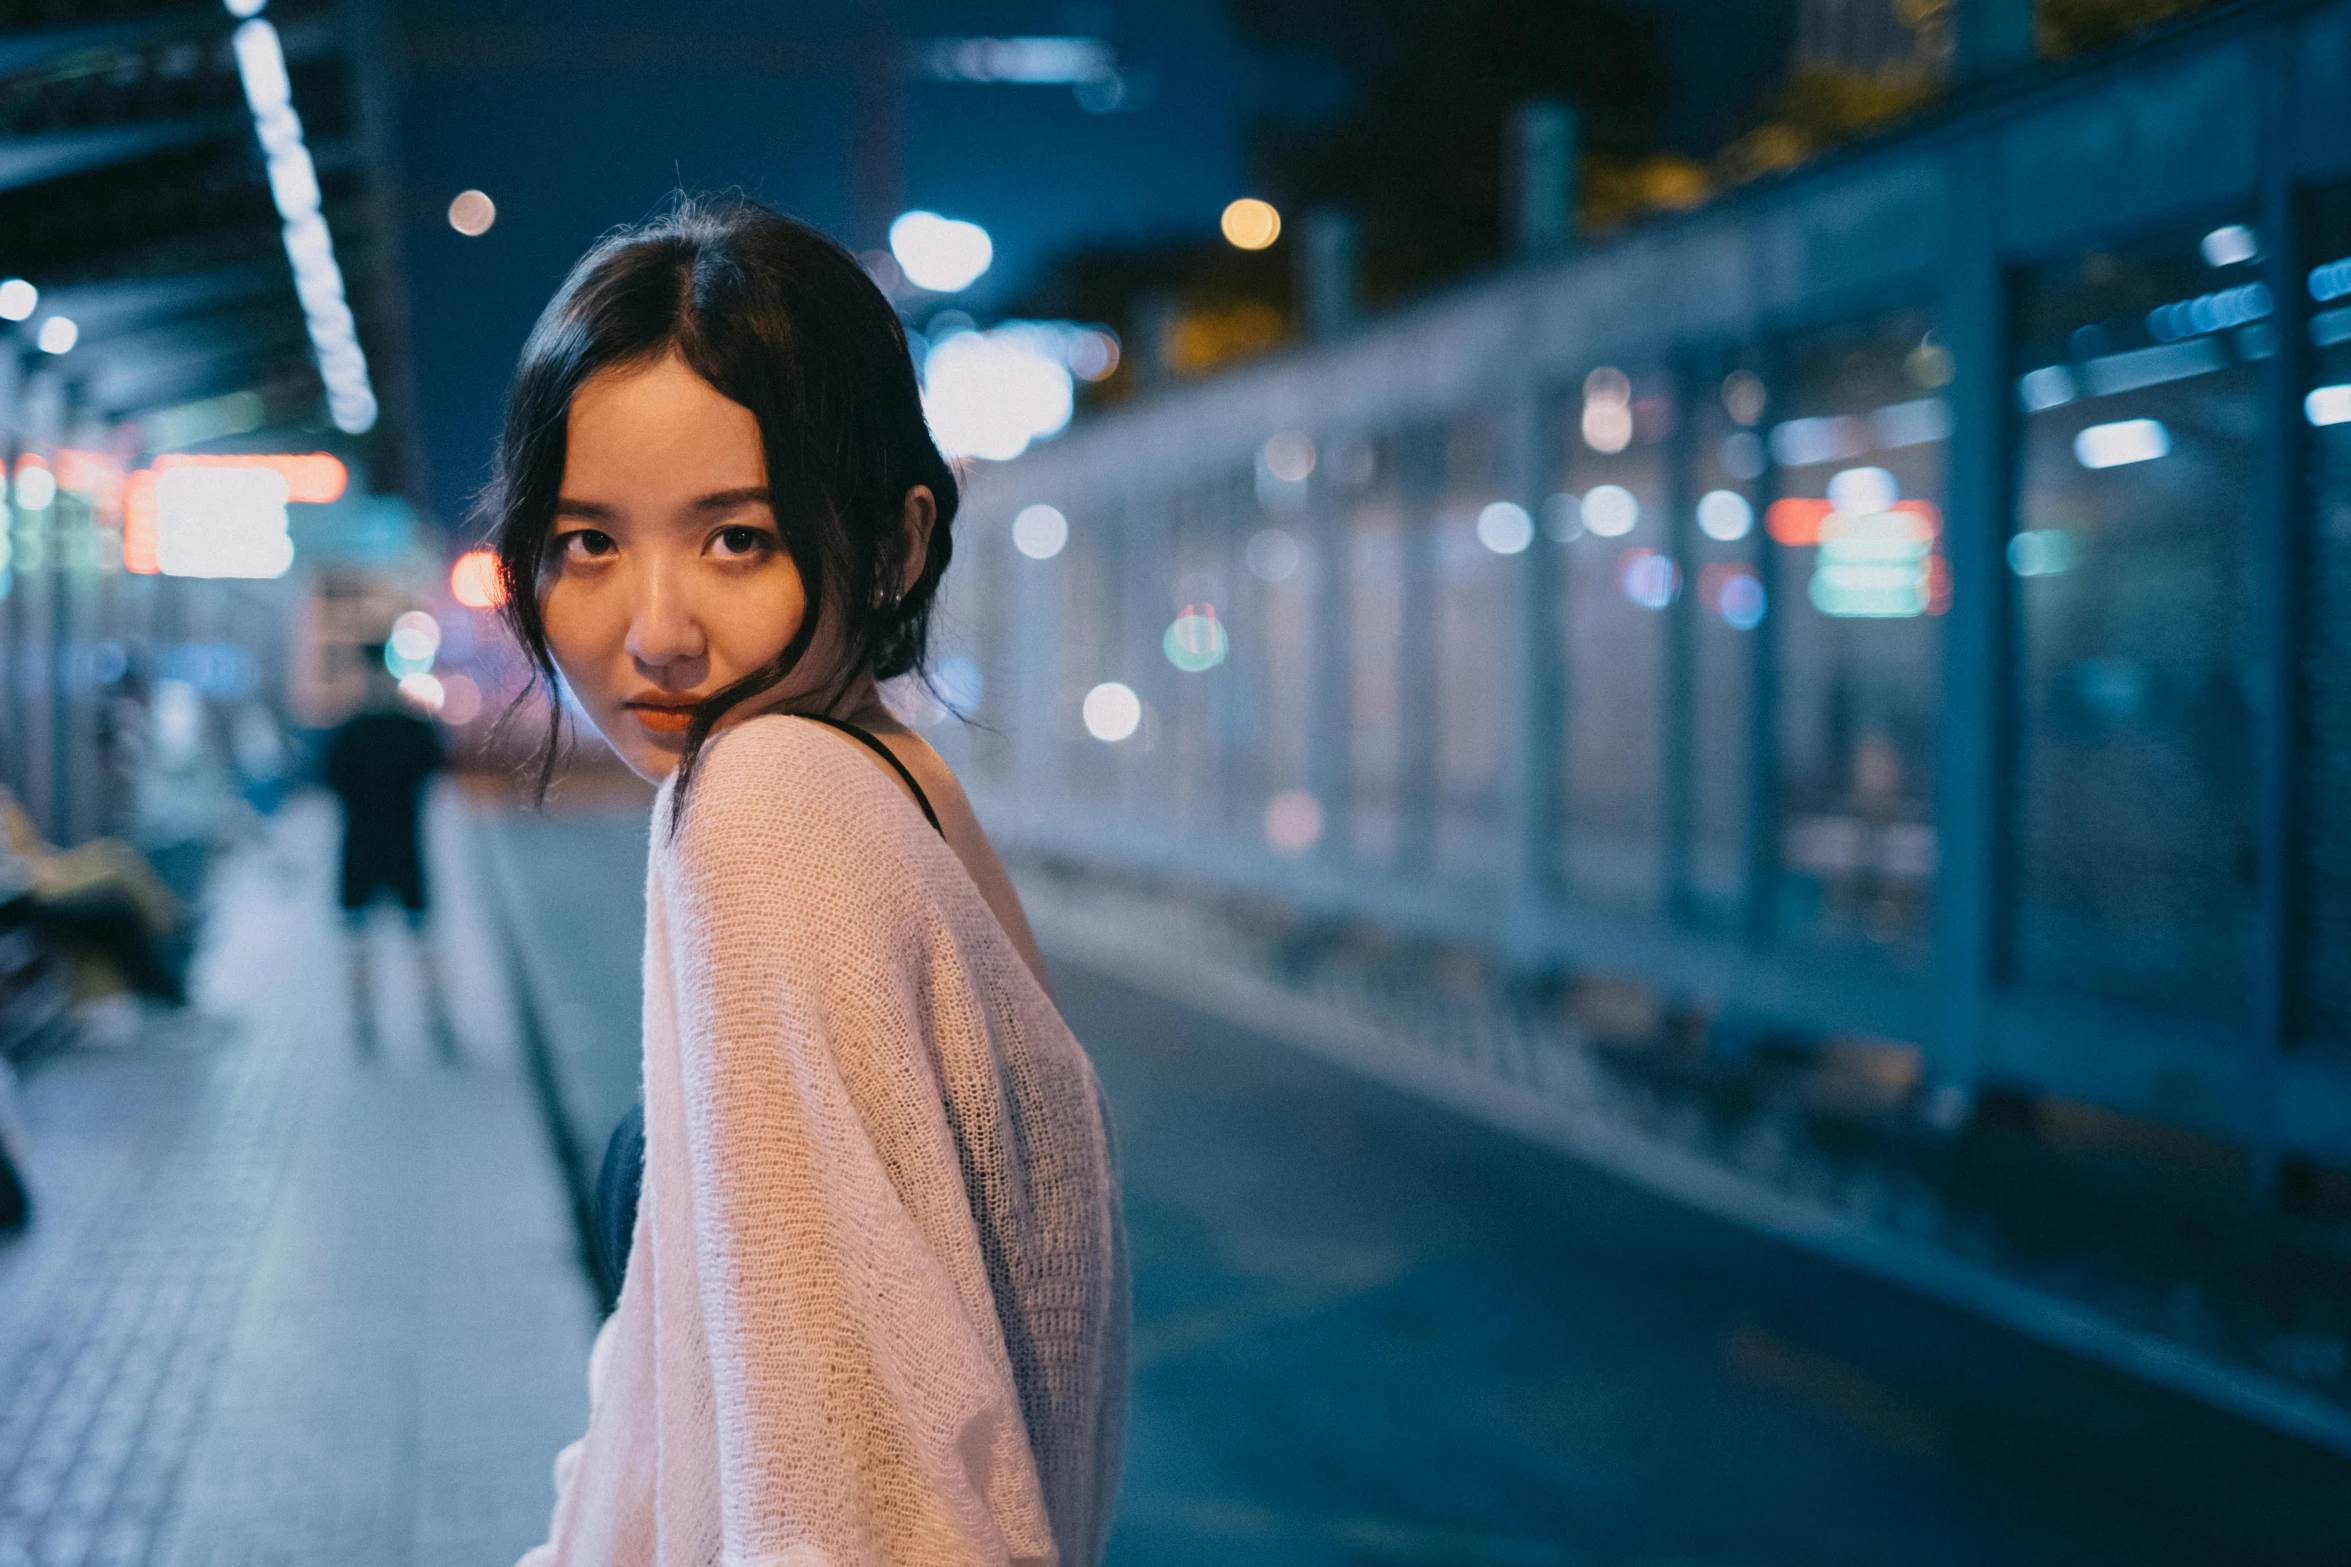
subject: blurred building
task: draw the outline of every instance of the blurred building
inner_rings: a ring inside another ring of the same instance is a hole
[[[1030,852],[1181,876],[1485,951],[1521,973],[1631,973],[1723,1020],[1916,1041],[1949,1106],[1993,1086],[2088,1101],[2232,1141],[2264,1177],[2286,1159],[2351,1162],[2351,308],[2351,4],[2280,0],[2232,8],[2089,62],[1976,84],[1931,122],[1562,258],[1538,258],[1329,341],[1107,414],[973,481],[946,670],[979,719],[966,766],[993,824]],[[1805,45],[1859,64],[1901,45],[1885,0],[1810,7]]]
[[[0,570],[0,776],[55,841],[127,833],[158,849],[201,840],[221,801],[286,765],[285,730],[327,720],[357,695],[357,645],[382,641],[409,578],[432,579],[405,495],[418,487],[410,446],[398,222],[370,6],[321,0],[55,0],[0,15],[0,223],[9,274],[0,287],[0,451],[8,478],[7,547]]]

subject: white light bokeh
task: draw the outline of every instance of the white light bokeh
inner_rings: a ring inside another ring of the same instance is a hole
[[[398,691],[401,698],[428,716],[440,716],[446,702],[447,693],[442,681],[429,673],[419,672],[399,677]]]
[[[30,317],[38,306],[39,290],[27,280],[20,278],[12,278],[0,283],[0,320],[21,321]]]
[[[1083,701],[1081,715],[1088,733],[1104,743],[1117,743],[1130,737],[1140,725],[1142,717],[1141,703],[1135,692],[1123,683],[1105,682],[1092,688]]]
[[[405,612],[395,620],[388,639],[388,650],[412,671],[419,672],[429,670],[441,645],[442,631],[438,622],[430,613],[420,610]]]
[[[2304,401],[2306,419],[2313,426],[2320,427],[2351,422],[2351,385],[2338,384],[2319,387],[2311,392]]]
[[[282,576],[293,562],[294,549],[288,533],[288,482],[283,474],[269,467],[186,466],[164,469],[156,476],[157,562],[161,574],[178,577],[267,579]]]
[[[960,331],[934,344],[924,359],[924,412],[935,437],[950,456],[1006,461],[1018,456],[1032,441],[1058,433],[1068,423],[1074,409],[1074,389],[1070,372],[1060,353],[1058,334],[1028,323],[1009,323],[988,332]]]
[[[2077,459],[2084,468],[2097,470],[2158,459],[2168,455],[2172,447],[2168,430],[2160,421],[2142,418],[2092,426],[2080,432],[2074,446]]]
[[[1853,516],[1872,515],[1890,510],[1901,497],[1898,482],[1891,472],[1881,467],[1867,466],[1839,471],[1828,481],[1827,498],[1836,511]]]
[[[48,468],[41,466],[20,466],[15,485],[16,504],[20,511],[41,511],[53,503],[57,488],[54,475]]]
[[[1058,555],[1066,545],[1069,531],[1066,518],[1058,509],[1046,504],[1034,504],[1023,509],[1013,520],[1011,535],[1016,549],[1029,559],[1046,560]]]
[[[1535,531],[1533,521],[1523,507],[1509,501],[1497,501],[1484,506],[1476,519],[1476,533],[1481,545],[1494,554],[1508,556],[1519,554],[1531,546]]]
[[[905,277],[917,287],[936,293],[954,293],[968,287],[987,271],[993,260],[992,240],[981,226],[920,209],[902,214],[889,228],[890,249]]]
[[[1641,510],[1637,498],[1621,485],[1605,484],[1594,487],[1584,496],[1580,505],[1580,517],[1584,528],[1594,535],[1606,538],[1621,537],[1631,532],[1638,524]]]
[[[2200,244],[2201,253],[2208,264],[2216,268],[2257,260],[2260,254],[2259,241],[2253,230],[2242,224],[2232,224],[2213,230],[2204,237]]]
[[[1312,474],[1317,461],[1317,451],[1312,438],[1302,432],[1284,432],[1270,437],[1261,447],[1260,460],[1265,470],[1272,478],[1287,484],[1302,483]]]
[[[264,155],[273,199],[283,221],[282,238],[335,425],[346,433],[361,434],[374,427],[379,410],[323,212],[316,168],[305,143],[301,122],[290,101],[290,82],[279,34],[268,21],[257,18],[243,22],[231,37],[240,77]]]
[[[1734,542],[1747,536],[1753,526],[1753,509],[1751,503],[1738,492],[1719,489],[1709,492],[1700,499],[1696,509],[1696,518],[1702,532],[1708,537],[1721,542]]]
[[[62,355],[72,350],[79,338],[79,327],[71,318],[60,315],[50,317],[41,324],[36,337],[37,346],[46,354]]]

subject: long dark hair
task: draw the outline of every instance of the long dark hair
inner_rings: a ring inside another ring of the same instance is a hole
[[[551,781],[562,737],[562,699],[541,613],[542,569],[565,463],[568,414],[574,394],[601,370],[649,363],[671,354],[757,418],[776,523],[806,591],[806,611],[796,634],[771,662],[714,693],[695,709],[678,766],[672,821],[678,821],[701,747],[728,710],[784,681],[807,655],[830,604],[844,641],[837,681],[811,705],[822,713],[868,672],[879,680],[926,672],[931,611],[949,559],[958,485],[927,429],[902,323],[854,258],[822,233],[752,200],[680,198],[666,216],[606,238],[576,264],[527,339],[512,383],[492,479],[476,511],[488,525],[506,588],[503,615],[544,689],[549,717],[536,777],[541,798]],[[901,597],[904,498],[917,485],[931,489],[937,509],[922,573]]]

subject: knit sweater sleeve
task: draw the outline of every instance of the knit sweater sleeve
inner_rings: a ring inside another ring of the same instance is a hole
[[[714,1430],[721,1558],[753,1567],[826,1564],[1051,1562],[1055,1549],[967,1182],[969,1166],[947,1103],[957,1058],[986,1048],[986,997],[972,983],[957,913],[939,905],[948,852],[905,797],[840,735],[780,718],[738,725],[708,746],[680,830],[654,857],[655,939],[667,942],[667,1005],[674,1028],[676,1117],[667,1123],[650,1090],[655,1019],[648,1017],[650,1182],[676,1182],[692,1208],[691,1260]]]

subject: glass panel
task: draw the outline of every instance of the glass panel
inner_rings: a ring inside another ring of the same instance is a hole
[[[1523,552],[1532,541],[1532,524],[1523,509],[1503,501],[1501,428],[1498,420],[1483,415],[1461,420],[1447,432],[1443,455],[1444,484],[1435,517],[1435,646],[1417,654],[1436,657],[1436,710],[1415,720],[1436,725],[1437,827],[1435,862],[1441,873],[1488,877],[1500,871],[1506,829],[1501,794],[1505,637],[1513,622],[1507,555]]]
[[[2312,430],[2313,495],[2303,623],[2307,628],[2298,678],[2296,901],[2293,955],[2293,1030],[2299,1038],[2351,1045],[2351,187],[2337,187],[2311,202],[2306,285],[2315,376],[2303,408]]]
[[[1120,650],[1115,644],[1116,607],[1111,601],[1110,549],[1118,529],[1112,519],[1096,511],[1070,515],[1066,544],[1045,569],[1052,571],[1056,620],[1054,721],[1062,763],[1062,787],[1070,799],[1108,805],[1114,797],[1119,768],[1115,748],[1089,735],[1084,722],[1088,694],[1102,681],[1132,681],[1132,676],[1121,672]]]
[[[1307,550],[1312,528],[1308,505],[1313,485],[1327,483],[1316,442],[1295,431],[1269,440],[1258,460],[1256,517],[1241,546],[1235,593],[1234,662],[1248,676],[1249,738],[1236,748],[1242,755],[1238,831],[1257,831],[1278,852],[1298,853],[1312,847],[1321,834],[1320,810],[1312,803],[1290,794],[1307,786],[1307,752],[1313,685],[1313,631]]]
[[[1354,855],[1377,864],[1392,860],[1400,849],[1402,746],[1401,714],[1404,643],[1402,572],[1405,530],[1395,441],[1382,439],[1371,447],[1372,477],[1355,500],[1349,520],[1349,844]]]
[[[2248,1006],[2258,869],[2254,819],[2255,756],[2248,703],[2252,513],[2261,441],[2257,361],[2275,350],[2251,232],[2230,224],[2097,251],[2018,279],[2012,362],[2022,414],[2020,503],[2008,554],[2016,598],[2016,738],[2010,963],[2015,979],[2030,985],[2209,1018],[2241,1018]],[[2243,247],[2215,246],[2217,232],[2243,235]]]
[[[1165,704],[1156,711],[1159,733],[1144,736],[1173,797],[1174,819],[1190,831],[1215,832],[1225,827],[1230,726],[1234,708],[1229,653],[1227,559],[1236,525],[1255,517],[1245,475],[1219,476],[1189,491],[1171,538],[1164,595],[1150,621],[1135,628],[1152,645],[1136,647],[1134,657],[1153,666]],[[1153,725],[1154,709],[1146,700],[1146,730]]]
[[[1683,537],[1695,570],[1694,691],[1691,742],[1691,840],[1684,913],[1705,929],[1728,930],[1739,917],[1746,877],[1752,780],[1750,763],[1755,640],[1766,617],[1766,595],[1756,566],[1762,531],[1757,485],[1765,466],[1765,446],[1757,428],[1768,410],[1764,381],[1750,369],[1717,366],[1694,392],[1690,496],[1693,516]]]
[[[1927,312],[1916,310],[1814,334],[1789,344],[1783,415],[1767,435],[1778,495],[1768,512],[1778,662],[1779,860],[1773,916],[1779,936],[1796,944],[1874,949],[1903,970],[1926,966],[1936,846],[1932,809],[1939,699],[1940,623],[1949,583],[1940,543],[1949,408],[1940,393],[1953,374],[1949,352],[1933,339]]]
[[[1555,541],[1566,696],[1562,876],[1571,897],[1632,912],[1653,913],[1662,901],[1661,805],[1664,613],[1680,592],[1680,568],[1670,552],[1671,496],[1666,444],[1677,416],[1671,382],[1663,373],[1633,374],[1605,366],[1592,371],[1560,412],[1563,460],[1559,490],[1544,504],[1544,530]]]

